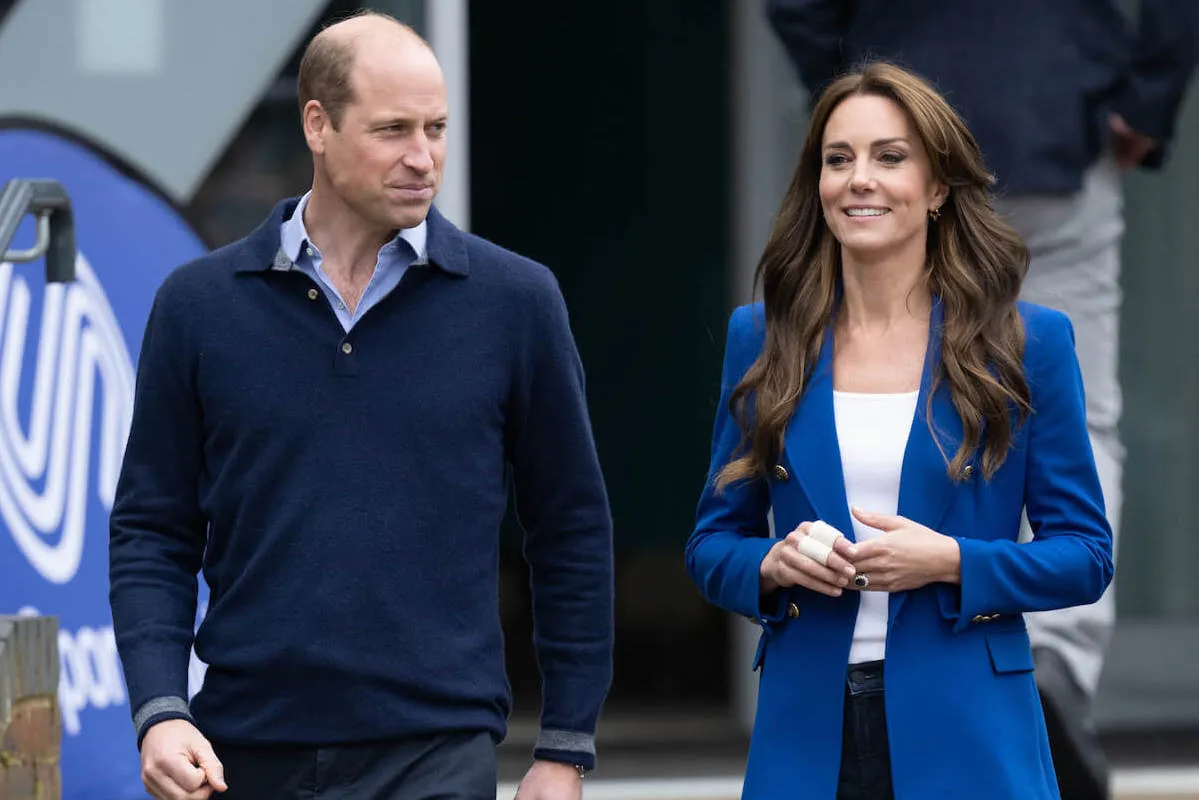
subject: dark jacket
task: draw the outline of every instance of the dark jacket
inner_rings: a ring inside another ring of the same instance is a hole
[[[1114,0],[767,0],[768,16],[806,87],[815,95],[840,73],[866,60],[885,58],[932,81],[965,119],[982,148],[988,166],[1009,193],[1065,193],[1079,189],[1083,173],[1108,145],[1110,113],[1120,113],[1132,128],[1162,143],[1142,164],[1153,169],[1161,165],[1199,48],[1199,0],[1142,0],[1139,23],[1134,33]]]

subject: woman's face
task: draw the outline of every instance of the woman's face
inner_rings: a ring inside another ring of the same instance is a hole
[[[835,108],[828,120],[822,139],[822,162],[819,190],[825,221],[846,253],[857,260],[873,260],[881,256],[902,256],[909,253],[922,261],[926,241],[929,212],[943,203],[948,190],[933,179],[929,158],[907,114],[891,99],[872,95],[852,95]]]

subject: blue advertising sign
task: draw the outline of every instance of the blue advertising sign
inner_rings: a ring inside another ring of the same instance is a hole
[[[108,519],[130,425],[137,354],[154,293],[172,268],[207,251],[204,244],[167,200],[94,149],[57,132],[11,125],[0,128],[0,184],[11,178],[54,179],[65,185],[74,206],[77,248],[77,280],[72,284],[44,284],[44,263],[0,264],[0,614],[37,613],[58,617],[61,664],[62,768],[63,800],[121,800],[144,796],[127,692],[115,645],[108,599]],[[25,220],[13,246],[28,247],[34,241],[33,219]],[[193,657],[193,683],[202,678],[202,667]]]

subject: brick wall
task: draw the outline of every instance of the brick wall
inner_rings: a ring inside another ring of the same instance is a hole
[[[59,660],[57,645],[57,619],[48,617],[29,617],[21,618],[0,616],[0,800],[59,800],[61,793],[59,764],[61,728],[57,699]]]

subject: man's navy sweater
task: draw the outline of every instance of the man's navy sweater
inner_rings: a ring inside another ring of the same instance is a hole
[[[582,371],[557,283],[547,269],[455,228],[434,210],[429,217],[428,266],[410,268],[400,284],[346,334],[315,284],[280,255],[280,223],[295,207],[284,201],[251,236],[173,271],[157,293],[140,354],[133,422],[111,519],[111,600],[119,650],[141,734],[156,721],[186,717],[187,672],[200,568],[211,590],[208,612],[195,638],[196,654],[210,666],[189,712],[206,736],[228,742],[328,744],[478,729],[503,737],[510,704],[497,599],[498,531],[512,485],[531,569],[536,637],[544,694],[538,757],[592,765],[596,721],[610,681],[613,631],[611,521],[587,414]]]

